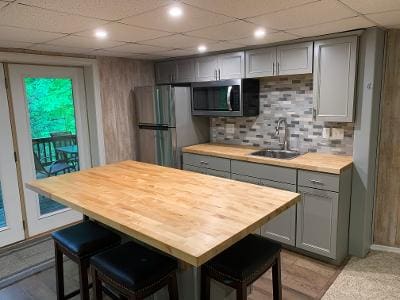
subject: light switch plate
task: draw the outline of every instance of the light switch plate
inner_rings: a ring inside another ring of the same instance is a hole
[[[233,135],[235,132],[235,128],[234,124],[225,124],[225,133],[228,134]]]
[[[322,133],[322,137],[325,139],[329,139],[331,135],[331,128],[323,128]]]
[[[333,139],[339,140],[343,140],[344,138],[344,129],[340,128],[332,128],[332,132],[331,137]]]

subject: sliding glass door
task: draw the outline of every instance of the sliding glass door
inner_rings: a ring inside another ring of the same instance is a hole
[[[71,173],[91,166],[89,143],[89,139],[83,71],[81,68],[44,66],[21,65],[10,64],[9,68],[10,88],[16,127],[16,136],[19,152],[22,184],[35,179],[39,179]],[[82,215],[71,209],[27,189],[23,186],[27,224],[29,236],[33,236],[81,219]]]
[[[12,135],[10,123],[10,118],[6,92],[4,82],[4,72],[2,64],[0,64],[0,247],[19,241],[24,239],[24,234],[22,218],[20,195],[19,194],[17,175],[16,165],[14,157],[14,152]]]

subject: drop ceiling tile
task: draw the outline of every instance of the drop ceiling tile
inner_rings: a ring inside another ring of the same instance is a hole
[[[121,45],[124,43],[107,40],[101,40],[94,38],[83,37],[77,36],[71,36],[73,35],[65,37],[49,42],[48,44],[59,46],[60,46],[89,49],[99,49],[112,47]]]
[[[86,30],[105,24],[106,22],[95,19],[59,13],[29,6],[13,3],[0,10],[0,25],[5,25],[31,29],[35,30],[49,31],[61,33],[71,33],[79,31]]]
[[[69,13],[83,16],[99,18],[105,20],[118,20],[130,16],[145,12],[167,4],[173,2],[170,0],[108,0],[52,0],[19,0],[20,3],[36,6],[61,12]]]
[[[8,4],[7,2],[0,2],[0,9]]]
[[[351,17],[357,15],[356,13],[339,2],[335,0],[320,0],[322,1],[315,2],[301,6],[277,12],[277,13],[263,15],[258,17],[247,19],[250,21],[265,27],[283,30],[314,25]]]
[[[260,26],[254,24],[238,20],[233,22],[222,24],[223,25],[214,26],[186,33],[186,34],[191,36],[198,37],[206,38],[216,40],[232,40],[236,39],[245,38],[253,35],[254,31]],[[269,32],[273,32],[270,29]]]
[[[232,18],[187,5],[181,3],[180,6],[183,10],[183,15],[179,18],[171,18],[168,13],[169,6],[164,6],[149,12],[121,20],[122,23],[150,28],[154,29],[163,30],[175,33],[181,33],[209,26],[225,23],[234,20]]]
[[[398,11],[393,11],[381,13],[373,14],[368,14],[365,16],[382,26],[393,28],[400,24],[400,10],[396,10]]]
[[[312,2],[317,0],[248,0],[183,0],[183,2],[202,8],[214,11],[223,14],[237,18],[245,18],[273,12],[301,5],[307,3]]]
[[[172,48],[163,48],[156,46],[147,45],[134,43],[128,43],[121,46],[110,48],[107,50],[120,52],[139,53],[145,53],[145,54],[157,52],[164,51],[172,50]]]
[[[350,18],[322,24],[297,29],[289,30],[287,32],[305,37],[322,35],[331,33],[340,32],[357,29],[371,27],[376,25],[362,16],[357,16],[359,17],[354,17]]]
[[[201,44],[206,44],[212,42],[212,41],[200,38],[197,38],[183,35],[179,34],[175,34],[175,35],[168,36],[152,40],[145,41],[144,43],[149,45],[158,46],[166,48],[183,48],[181,49],[196,47]]]
[[[29,49],[30,45],[31,46],[33,45],[31,43],[19,42],[3,40],[0,40],[0,47],[3,48],[14,48],[25,49]]]
[[[221,42],[217,42],[219,43],[206,44],[208,53],[209,52],[220,51],[236,49],[237,48],[243,48],[244,46],[244,45],[239,43]],[[194,48],[194,50],[197,54],[197,48]]]
[[[363,14],[374,13],[400,9],[400,1],[398,0],[339,0],[359,12]]]
[[[290,40],[294,40],[300,37],[298,36],[283,32],[278,32],[270,34],[269,34],[265,36],[265,37],[261,39],[257,39],[253,37],[242,39],[232,41],[232,42],[241,44],[249,46],[253,45],[257,45],[274,43],[282,41]]]
[[[119,57],[126,57],[134,55],[132,53],[118,52],[110,51],[102,49],[97,49],[99,50],[95,50],[91,51],[85,53],[89,55],[102,56]]]
[[[56,39],[65,35],[61,34],[42,31],[36,31],[32,30],[13,27],[4,26],[0,26],[0,36],[1,40],[5,40],[19,42],[35,43],[39,43],[48,41]]]
[[[144,40],[153,39],[164,36],[170,35],[170,33],[141,28],[123,24],[119,23],[110,23],[105,25],[97,27],[103,29],[108,32],[108,38],[115,41],[134,42]],[[76,34],[82,36],[89,37],[93,37],[93,30],[89,30]]]
[[[190,49],[176,49],[167,51],[163,51],[155,53],[153,54],[155,55],[164,56],[162,57],[169,58],[176,57],[193,55],[198,53],[197,50],[197,49],[192,48]]]
[[[74,54],[84,54],[88,52],[88,49],[86,48],[69,47],[63,46],[59,46],[47,44],[36,44],[30,47],[31,50],[42,51],[54,52],[58,53],[62,53],[69,54],[67,53]],[[94,50],[94,47],[93,49],[90,50]]]

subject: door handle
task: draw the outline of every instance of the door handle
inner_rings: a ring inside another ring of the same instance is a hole
[[[207,166],[208,162],[204,161],[200,161],[201,164],[206,164]]]
[[[277,62],[277,75],[279,75],[280,64],[281,63]]]
[[[227,106],[229,111],[232,111],[231,98],[231,92],[233,87],[231,86],[229,86],[227,90]]]
[[[221,73],[219,68],[218,70],[218,80],[221,80],[221,76],[220,73]]]
[[[318,180],[310,179],[310,183],[311,182],[314,184],[324,185],[323,184],[322,182]]]
[[[273,75],[275,75],[275,62],[273,62]]]

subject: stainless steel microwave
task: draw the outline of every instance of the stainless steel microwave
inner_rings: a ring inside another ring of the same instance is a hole
[[[192,83],[192,115],[205,116],[229,116],[233,117],[238,116],[257,116],[259,113],[259,79],[232,79],[230,80],[225,80],[205,82]]]

